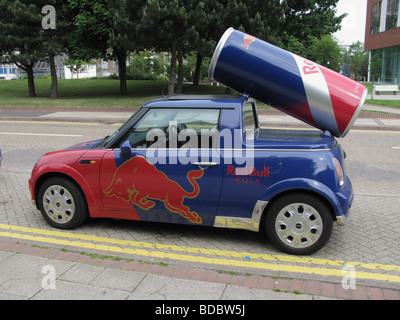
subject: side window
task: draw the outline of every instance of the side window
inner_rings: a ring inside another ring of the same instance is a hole
[[[196,148],[209,148],[216,147],[218,144],[217,138],[218,136],[217,132],[219,121],[220,110],[214,109],[188,109],[184,110],[181,110],[175,119],[178,130],[177,129],[178,136],[177,143],[177,147]]]
[[[246,130],[256,130],[258,127],[256,112],[255,104],[252,102],[247,102],[243,107],[243,131],[246,132]]]
[[[218,140],[214,137],[218,128],[220,111],[216,109],[163,109],[155,108],[149,110],[124,136],[119,143],[126,140],[130,141],[132,147],[141,148],[155,147],[158,148],[177,148],[181,147],[194,148],[202,147],[203,148],[208,148],[216,145]]]

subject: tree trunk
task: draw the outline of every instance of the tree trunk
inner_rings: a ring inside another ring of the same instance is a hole
[[[51,78],[51,89],[50,98],[53,99],[57,99],[58,97],[58,85],[57,76],[54,59],[54,55],[53,54],[49,54],[49,59]]]
[[[180,94],[181,92],[182,94],[183,80],[183,58],[182,49],[179,45],[178,52],[178,57],[177,55],[178,63],[178,80],[176,92]]]
[[[117,51],[118,68],[120,81],[120,95],[126,95],[127,93],[127,89],[126,70],[126,64],[127,54],[126,50],[122,49]]]
[[[28,79],[29,97],[36,97],[35,86],[34,82],[33,65],[35,64],[31,63],[33,64],[26,65],[24,70],[26,71]]]
[[[196,65],[194,77],[193,84],[194,86],[198,86],[200,81],[201,68],[203,57],[200,53],[197,53],[197,56]]]
[[[173,95],[174,94],[174,90],[176,74],[176,62],[177,58],[176,41],[174,40],[172,41],[171,54],[170,71],[170,75],[168,89],[168,93],[169,95]]]

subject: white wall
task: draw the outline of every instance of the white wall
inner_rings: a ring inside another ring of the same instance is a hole
[[[80,72],[79,75],[75,73],[72,73],[70,69],[66,66],[64,66],[65,75],[65,79],[89,78],[96,77],[96,65],[86,65],[87,68],[85,72]]]

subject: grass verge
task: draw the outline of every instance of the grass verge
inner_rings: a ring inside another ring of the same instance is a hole
[[[83,108],[135,108],[139,107],[148,101],[157,98],[162,97],[163,93],[167,95],[167,89],[168,83],[163,81],[139,80],[127,80],[127,96],[121,96],[119,92],[119,81],[107,79],[58,79],[58,99],[49,99],[51,79],[35,79],[36,97],[29,97],[27,80],[22,80],[0,81],[0,106],[9,107],[65,107],[74,108],[78,107]],[[223,94],[225,91],[225,87],[205,85],[195,86],[189,84],[184,84],[183,89],[183,94]]]
[[[0,81],[0,106],[5,107],[27,107],[31,108],[48,107],[73,108],[137,108],[141,106],[146,102],[160,97],[167,92],[168,83],[164,81],[140,80],[127,80],[127,96],[121,96],[119,92],[119,81],[108,79],[58,79],[59,86],[58,87],[59,99],[49,99],[51,79],[35,79],[35,85],[37,97],[28,97],[28,84],[26,79],[21,80]],[[206,85],[194,86],[190,84],[184,84],[183,89],[183,94],[225,94],[225,87]],[[365,104],[386,106],[396,108],[400,108],[400,100],[367,100]],[[257,103],[260,109],[270,108],[261,103]]]

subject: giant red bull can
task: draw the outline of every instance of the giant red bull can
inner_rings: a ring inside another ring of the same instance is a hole
[[[319,129],[330,131],[335,137],[343,137],[349,132],[360,112],[366,98],[367,90],[364,85],[309,60],[282,49],[242,32],[230,28],[225,32],[217,46],[211,61],[209,71],[209,78],[235,90],[248,95]]]

